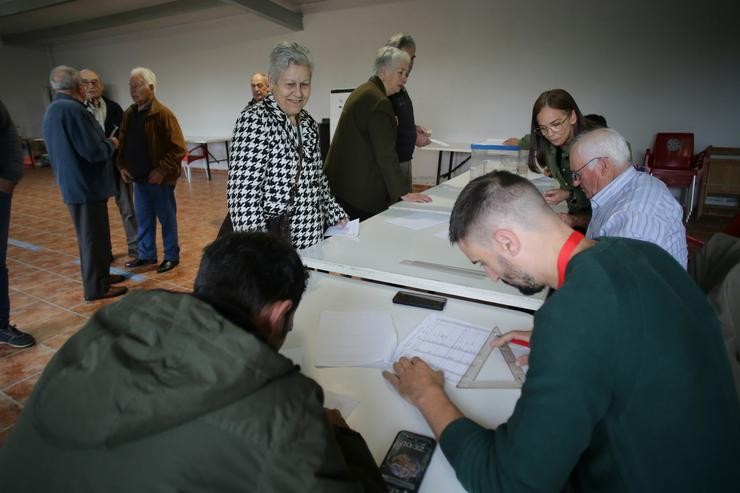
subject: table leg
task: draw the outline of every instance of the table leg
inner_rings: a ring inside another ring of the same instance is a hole
[[[437,173],[436,180],[436,184],[437,186],[440,182],[441,174],[441,165],[443,153],[444,152],[440,150],[438,153]]]
[[[208,144],[204,142],[203,146],[206,164],[206,170],[207,178],[210,182],[211,179],[210,162],[210,153],[208,150]]]

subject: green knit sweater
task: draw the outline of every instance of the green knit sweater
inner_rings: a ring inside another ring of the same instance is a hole
[[[635,240],[604,238],[596,245],[575,256],[568,265],[565,283],[536,314],[527,379],[511,418],[495,430],[486,429],[465,418],[454,421],[443,432],[439,444],[464,486],[470,491],[559,491],[648,492],[737,491],[740,486],[740,412],[717,318],[703,293],[673,259],[657,246]]]

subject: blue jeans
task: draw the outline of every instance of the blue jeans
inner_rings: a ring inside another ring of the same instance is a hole
[[[156,241],[156,222],[158,218],[162,228],[162,236],[164,247],[164,260],[179,260],[180,247],[179,247],[176,214],[176,203],[174,193],[174,185],[160,185],[135,182],[134,187],[135,213],[138,226],[137,242],[138,246],[138,258],[144,260],[157,260]]]
[[[3,192],[0,192],[0,329],[5,328],[9,322],[9,312],[10,308],[9,295],[8,272],[6,263],[10,216],[12,194]]]

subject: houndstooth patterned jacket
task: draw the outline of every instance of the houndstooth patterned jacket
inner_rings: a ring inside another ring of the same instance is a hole
[[[236,122],[233,135],[231,164],[227,184],[227,197],[229,212],[235,231],[264,230],[267,218],[288,211],[290,217],[292,244],[298,249],[306,248],[322,240],[325,229],[347,216],[331,193],[323,168],[318,142],[318,128],[314,119],[305,111],[301,111],[298,117],[304,152],[303,167],[292,202],[289,196],[298,172],[299,154],[299,140],[298,129],[291,124],[287,116],[279,107],[272,94],[268,94],[262,102],[245,108]]]

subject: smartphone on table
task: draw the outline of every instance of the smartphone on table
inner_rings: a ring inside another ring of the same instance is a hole
[[[447,299],[443,297],[414,292],[404,291],[398,291],[392,301],[396,304],[400,304],[436,310],[443,310],[445,306]]]
[[[380,466],[380,472],[391,493],[405,493],[418,491],[436,446],[436,442],[433,438],[406,431],[400,431],[396,437]]]

